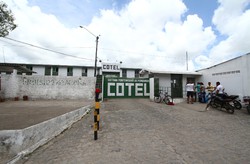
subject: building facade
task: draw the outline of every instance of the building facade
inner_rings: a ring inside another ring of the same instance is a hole
[[[210,82],[215,86],[217,81],[218,81],[222,84],[225,89],[225,93],[226,92],[231,95],[239,95],[242,100],[243,95],[244,96],[250,96],[250,86],[249,88],[250,80],[250,53],[243,55],[235,58],[210,67],[204,69],[198,70],[196,71],[202,74],[197,80],[202,81],[206,86],[208,82]]]
[[[102,63],[102,67],[97,67],[97,75],[101,75],[106,77],[129,78],[153,78],[158,79],[158,86],[161,91],[166,91],[175,98],[186,98],[186,90],[185,86],[188,81],[192,81],[196,84],[198,82],[203,82],[205,87],[209,81],[215,86],[216,82],[219,81],[224,86],[225,90],[228,94],[239,95],[241,99],[245,96],[250,96],[250,89],[248,85],[250,84],[250,53],[244,55],[213,66],[211,67],[195,71],[196,72],[185,71],[181,72],[175,71],[154,71],[145,69],[137,68],[125,68],[121,67],[121,63]],[[73,79],[83,77],[95,78],[94,76],[95,68],[92,66],[82,66],[60,65],[24,64],[13,64],[9,63],[8,66],[14,65],[17,70],[17,75],[25,75],[27,80],[31,77],[39,77],[40,79],[57,78],[58,79],[63,78],[66,82],[71,78]],[[11,74],[10,68],[6,69],[7,68],[2,69],[0,68],[0,88],[3,88],[3,83],[4,75]],[[0,63],[0,66],[4,65],[5,67],[6,63]],[[3,92],[1,89],[0,92],[3,96]]]
[[[186,85],[188,80],[190,80],[194,82],[194,83],[199,79],[202,74],[197,72],[183,71],[184,72],[172,71],[160,71],[146,70],[142,70],[141,73],[141,77],[147,77],[154,78],[158,79],[159,89],[161,91],[168,92],[168,94],[172,96],[174,98],[185,98],[186,96]]]

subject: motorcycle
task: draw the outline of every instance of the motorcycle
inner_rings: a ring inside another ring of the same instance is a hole
[[[240,102],[239,96],[232,101],[235,108],[236,109],[240,110],[242,107],[241,100]],[[228,94],[224,92],[224,94],[227,98],[229,95]],[[235,96],[236,96],[236,95],[235,94]]]
[[[220,109],[225,108],[228,113],[233,114],[235,109],[234,103],[233,102],[240,96],[234,95],[230,95],[230,96],[226,94],[225,93],[222,97],[217,95],[214,92],[211,96],[209,101],[208,102],[206,109],[211,106],[211,107],[215,108],[219,108],[220,106]]]

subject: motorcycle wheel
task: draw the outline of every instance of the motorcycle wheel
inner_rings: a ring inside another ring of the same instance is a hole
[[[210,101],[210,106],[212,106],[212,108],[217,108],[218,106],[217,105],[214,101]]]
[[[235,108],[239,110],[243,107],[242,106],[240,102],[236,100],[234,100],[233,103]]]
[[[231,104],[226,104],[225,106],[225,110],[226,109],[228,113],[233,114],[234,112],[234,106],[230,105]]]
[[[250,104],[247,106],[247,110],[250,115]]]

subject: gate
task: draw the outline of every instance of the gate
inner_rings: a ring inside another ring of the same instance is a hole
[[[149,85],[149,78],[127,78],[109,77],[104,77],[103,94],[103,98],[149,98],[150,94]]]

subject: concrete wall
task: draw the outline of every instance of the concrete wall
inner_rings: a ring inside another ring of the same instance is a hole
[[[1,87],[0,96],[7,99],[10,98],[19,97],[20,99],[25,95],[32,99],[80,99],[85,98],[90,99],[94,98],[95,85],[96,77],[76,77],[48,76],[40,76],[16,75],[15,73],[11,75],[1,75]]]
[[[21,157],[32,152],[37,148],[42,145],[46,143],[53,138],[58,135],[73,124],[74,123],[79,120],[86,114],[90,111],[91,106],[87,106],[76,110],[57,117],[41,123],[24,129],[16,130],[4,130],[0,131],[0,154],[6,155],[10,157],[14,157],[12,160],[12,164],[16,161]]]

